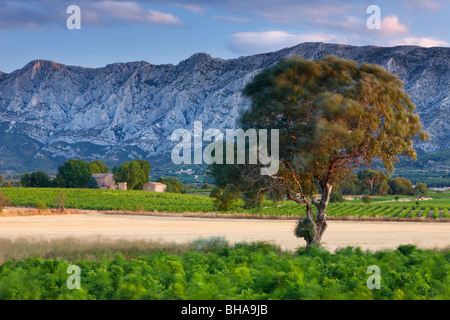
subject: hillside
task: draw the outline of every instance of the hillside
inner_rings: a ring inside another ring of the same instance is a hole
[[[176,65],[153,65],[144,61],[112,64],[96,69],[64,65],[52,61],[36,60],[9,74],[0,74],[0,172],[21,172],[38,169],[53,170],[66,158],[103,159],[110,165],[133,158],[154,159],[157,166],[165,163],[173,144],[170,140],[171,133],[178,128],[192,129],[194,120],[203,121],[204,129],[217,128],[221,130],[234,128],[236,117],[249,106],[249,100],[241,96],[241,90],[261,69],[274,65],[279,59],[298,56],[309,59],[317,59],[330,55],[377,64],[398,75],[405,84],[405,88],[414,103],[426,129],[431,133],[431,140],[415,146],[424,155],[439,151],[447,154],[450,147],[450,99],[449,72],[450,48],[437,47],[425,48],[412,46],[386,47],[365,46],[361,47],[335,44],[313,43],[304,43],[297,46],[270,53],[224,60],[202,53],[194,55]]]

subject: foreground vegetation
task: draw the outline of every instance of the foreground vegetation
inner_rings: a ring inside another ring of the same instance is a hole
[[[156,247],[142,252],[136,247],[118,251],[111,247],[107,253],[91,249],[83,254],[90,255],[90,259],[78,260],[70,257],[58,260],[36,256],[18,260],[6,260],[0,267],[0,299],[212,299],[225,299],[450,299],[450,251],[419,250],[412,246],[400,246],[397,250],[366,252],[351,247],[339,250],[334,254],[316,247],[306,250],[302,248],[293,253],[282,251],[279,247],[265,243],[239,243],[231,245],[221,238],[200,239],[188,245],[173,245],[164,249]],[[68,278],[67,269],[72,263],[81,268],[81,289],[68,289],[66,283]],[[380,289],[369,289],[366,282],[373,273],[367,273],[367,268],[374,265],[380,268],[381,278]]]
[[[188,194],[161,193],[133,190],[74,189],[32,188],[4,188],[0,190],[6,198],[10,199],[12,205],[16,206],[56,208],[61,192],[65,195],[64,205],[66,208],[100,210],[149,211],[182,213],[187,212],[215,212],[214,200],[207,196]],[[362,198],[336,203],[330,203],[328,211],[328,216],[338,218],[345,217],[402,218],[450,218],[449,212],[450,206],[450,193],[432,193],[432,200],[420,201],[418,206],[413,197],[404,196],[396,200],[391,196],[374,198],[370,204],[363,203]],[[243,201],[238,201],[226,212],[258,215],[279,216],[296,216],[305,215],[305,208],[297,205],[290,201],[276,203],[266,200],[260,208],[245,208]],[[414,201],[404,202],[405,199]]]

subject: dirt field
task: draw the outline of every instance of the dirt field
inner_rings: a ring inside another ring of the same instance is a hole
[[[180,243],[202,237],[223,236],[231,242],[260,240],[277,243],[284,249],[292,250],[299,246],[304,245],[304,241],[295,237],[292,232],[297,221],[291,220],[274,220],[248,219],[176,217],[116,215],[107,215],[99,213],[89,213],[87,214],[20,216],[0,217],[0,238],[15,239],[19,238],[32,239],[58,239],[68,237],[74,237],[89,241],[89,239],[124,239],[131,240],[136,239],[155,240]],[[358,246],[365,250],[373,251],[388,248],[395,248],[401,244],[414,244],[421,248],[443,248],[450,247],[450,223],[414,222],[380,222],[358,221],[329,221],[323,240],[324,245],[328,250],[333,251],[340,247]]]

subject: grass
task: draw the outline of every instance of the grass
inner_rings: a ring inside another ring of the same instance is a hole
[[[63,239],[44,240],[32,241],[20,238],[12,240],[0,238],[0,265],[5,261],[23,259],[34,256],[38,256],[45,259],[63,259],[68,261],[85,260],[97,260],[113,256],[114,254],[119,253],[127,257],[137,257],[138,255],[151,252],[164,251],[175,254],[186,252],[194,246],[195,242],[183,244],[179,244],[145,240],[113,240],[98,238],[87,241],[77,238],[68,237]]]

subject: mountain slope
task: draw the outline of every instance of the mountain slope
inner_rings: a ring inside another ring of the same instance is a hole
[[[450,103],[449,68],[450,48],[426,48],[407,46],[389,48],[369,46],[361,47],[319,43],[305,43],[297,46],[270,53],[225,60],[215,58],[203,53],[196,54],[176,65],[154,65],[144,62],[118,63],[95,69],[63,65],[50,61],[36,60],[9,74],[0,74],[0,171],[11,170],[29,170],[39,167],[53,167],[65,158],[104,159],[111,163],[138,157],[159,157],[171,151],[173,144],[170,140],[171,133],[178,128],[192,129],[194,120],[202,121],[205,128],[234,128],[236,119],[241,111],[248,107],[249,101],[241,96],[241,91],[247,82],[262,69],[274,65],[279,59],[297,56],[309,59],[319,59],[329,54],[362,62],[376,63],[399,76],[405,84],[405,88],[414,103],[426,129],[431,133],[431,141],[415,146],[427,152],[450,148]]]

